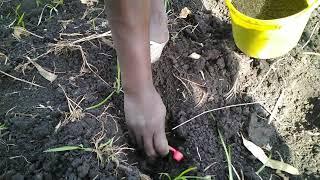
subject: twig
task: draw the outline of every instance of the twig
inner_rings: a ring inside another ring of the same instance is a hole
[[[29,164],[32,162],[28,161],[26,157],[22,155],[18,156],[14,156],[9,158],[9,159],[13,160],[11,159],[22,158]]]
[[[201,105],[203,101],[204,101],[208,94],[207,92],[203,92],[202,95],[201,100],[200,98],[199,102],[193,107],[196,108],[200,105]]]
[[[276,115],[279,107],[282,102],[283,97],[284,93],[283,89],[281,93],[282,94],[280,94],[278,99],[269,118],[268,124],[271,124],[272,121]]]
[[[173,41],[175,41],[175,40],[181,32],[189,27],[195,27],[191,25],[188,25],[182,28],[177,32],[176,33],[172,38]]]
[[[317,132],[315,133],[308,131],[306,131],[306,135],[307,134],[311,136],[320,136],[320,133]]]
[[[26,33],[41,39],[44,39],[44,37],[38,35],[29,31],[24,28],[20,27],[14,27],[14,30],[18,30],[18,31]]]
[[[198,86],[206,88],[205,83],[204,85],[197,83],[185,78],[181,77],[180,76],[181,79],[193,84],[197,85]]]
[[[215,162],[213,163],[212,163],[205,168],[204,171],[205,172],[209,169],[214,165],[218,163],[219,162]]]
[[[98,39],[104,37],[111,36],[111,31],[107,31],[107,32],[100,34],[95,34],[82,38],[72,42],[71,44],[75,44],[83,42],[88,41],[95,39]]]
[[[15,106],[11,108],[6,112],[5,116],[7,116],[9,113],[10,112],[18,106]]]
[[[318,21],[313,29],[311,34],[309,38],[306,43],[302,46],[302,50],[303,49],[308,45],[311,40],[311,39],[319,25],[319,23]]]
[[[199,148],[197,147],[196,146],[197,153],[200,161],[202,161],[202,160],[201,156],[199,152]]]
[[[182,77],[179,77],[173,73],[173,76],[177,78],[185,87],[191,96],[192,94],[191,90],[187,87],[186,83],[180,78]]]
[[[186,124],[195,119],[205,114],[216,111],[230,108],[244,106],[258,104],[259,104],[263,101],[258,101],[260,102],[244,103],[232,105],[227,106],[218,108],[205,111],[195,116],[180,124],[173,128],[171,129],[174,130],[184,125],[185,124]]]
[[[46,88],[42,86],[31,82],[27,81],[23,79],[18,78],[11,75],[0,70],[0,74],[1,73],[16,80],[29,84],[37,87]]]
[[[239,79],[238,81],[239,77],[238,79],[238,73],[236,77],[233,85],[229,92],[228,92],[223,96],[226,97],[226,101],[227,100],[231,99],[236,96],[237,92],[238,83]]]
[[[307,55],[311,55],[320,56],[320,53],[312,52],[305,52],[302,54]]]
[[[9,57],[4,54],[0,52],[0,57],[4,57],[5,58],[5,62],[4,65],[6,65],[9,58],[7,58]]]
[[[232,168],[238,179],[238,180],[242,180],[241,179],[237,171],[233,165],[231,163]]]
[[[261,105],[260,103],[261,107],[263,107],[263,109],[269,113],[271,116],[272,113],[269,109],[262,104]],[[279,120],[275,117],[272,117],[277,121]]]

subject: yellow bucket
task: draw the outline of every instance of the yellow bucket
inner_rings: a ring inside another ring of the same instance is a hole
[[[266,59],[278,57],[283,55],[287,53],[296,46],[309,19],[312,12],[319,4],[320,0],[307,0],[308,7],[296,14],[283,18],[276,19],[270,20],[263,20],[252,18],[240,12],[235,8],[230,0],[226,0],[226,3],[229,9],[232,23],[232,29],[234,40],[238,48],[246,54],[250,56],[255,58]]]

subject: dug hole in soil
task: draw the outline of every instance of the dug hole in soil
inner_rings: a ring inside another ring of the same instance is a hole
[[[72,44],[76,40],[96,34],[100,35],[110,30],[101,3],[90,6],[82,4],[79,0],[67,1],[57,8],[58,14],[49,15],[49,10],[45,9],[39,27],[37,25],[43,6],[27,12],[24,20],[27,30],[41,37],[30,35],[18,39],[13,36],[13,29],[8,27],[15,19],[13,7],[17,7],[18,1],[3,2],[0,6],[0,71],[45,87],[43,88],[15,80],[1,73],[0,78],[0,122],[5,128],[0,131],[0,179],[159,179],[159,173],[168,173],[173,177],[190,167],[198,167],[190,175],[203,177],[208,175],[216,179],[228,179],[227,163],[224,150],[218,134],[219,129],[226,144],[230,146],[233,166],[244,179],[281,179],[286,176],[292,179],[320,179],[320,118],[319,114],[320,106],[319,92],[320,86],[320,56],[305,52],[320,52],[319,8],[314,12],[309,22],[298,46],[288,54],[280,58],[268,60],[258,60],[247,57],[236,48],[233,41],[230,21],[224,2],[207,0],[202,3],[189,0],[174,1],[169,16],[169,27],[171,38],[163,53],[161,60],[153,65],[154,84],[160,93],[167,108],[167,134],[169,142],[184,153],[186,159],[178,164],[168,157],[149,162],[142,153],[126,148],[133,148],[128,137],[123,108],[123,93],[116,93],[101,107],[91,110],[85,109],[101,101],[114,91],[114,83],[117,77],[116,56],[110,35]],[[275,159],[284,161],[299,169],[301,175],[295,176],[265,168],[259,173],[260,177],[255,174],[262,165],[242,144],[241,134],[262,148]],[[45,154],[44,150],[67,145],[97,149],[93,152],[78,150]],[[42,77],[37,69],[28,61],[27,57],[35,60],[41,67],[59,76],[51,83]],[[174,130],[171,129],[205,111],[226,106],[253,102],[257,103],[207,113]],[[74,101],[73,105],[79,114],[76,119],[70,119],[68,100]],[[193,12],[186,18],[178,18],[180,11],[186,6]],[[189,57],[193,52],[202,56],[196,59]],[[85,59],[91,66],[83,64]],[[83,51],[81,55],[80,46]]]

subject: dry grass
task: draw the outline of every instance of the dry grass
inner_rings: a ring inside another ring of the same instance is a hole
[[[120,139],[114,137],[110,139],[106,142],[103,142],[106,136],[103,132],[99,132],[93,139],[94,149],[93,147],[93,152],[95,152],[98,160],[101,165],[111,162],[112,162],[116,163],[117,167],[121,164],[126,163],[126,161],[123,157],[127,155],[125,151],[129,150],[133,151],[134,149],[127,147],[125,144],[118,146],[114,144]]]
[[[3,74],[15,80],[29,84],[33,86],[40,87],[40,88],[44,88],[44,87],[35,83],[27,81],[28,80],[21,79],[11,75],[5,72],[0,70],[0,74]]]
[[[97,73],[97,68],[92,65],[88,62],[86,54],[83,48],[80,44],[81,43],[85,42],[89,42],[92,40],[101,38],[106,37],[110,37],[111,35],[111,31],[110,31],[100,34],[96,34],[81,38],[73,40],[68,40],[60,41],[56,44],[49,44],[50,50],[48,51],[53,52],[57,55],[61,54],[63,52],[68,50],[72,51],[76,50],[80,51],[83,62],[82,66],[80,70],[80,74],[82,74],[88,72],[86,68],[87,68],[104,82],[109,85],[109,84],[102,79]]]
[[[83,109],[80,105],[81,103],[85,98],[84,96],[77,102],[73,100],[69,97],[68,96],[66,92],[63,87],[59,84],[59,86],[62,90],[67,100],[68,107],[70,111],[65,113],[65,118],[63,122],[59,122],[57,126],[55,128],[55,132],[57,132],[59,128],[65,125],[70,121],[72,122],[81,120],[85,115],[84,111],[83,113]]]
[[[81,43],[87,42],[91,42],[92,40],[105,38],[106,37],[111,37],[111,31],[108,31],[108,32],[97,34],[90,35],[86,37],[64,40],[57,42],[56,44],[52,44],[52,43],[48,45],[49,49],[44,53],[36,57],[31,59],[32,58],[25,57],[29,60],[27,63],[23,64],[16,68],[17,69],[21,69],[24,74],[24,72],[25,68],[26,70],[30,64],[51,53],[54,53],[55,55],[59,55],[64,52],[69,51],[79,51],[81,55],[82,59],[83,62],[81,67],[80,72],[81,75],[88,72],[91,72],[103,82],[109,86],[110,87],[112,86],[111,85],[98,75],[98,69],[89,63],[87,59],[87,55],[85,51],[81,45]],[[79,36],[82,34],[67,34],[63,33],[59,35],[61,36],[65,36],[72,37]]]
[[[223,107],[213,109],[205,111],[195,116],[180,124],[172,128],[172,130],[174,130],[186,124],[199,117],[204,115],[215,111],[227,109],[237,107],[252,105],[259,104],[262,102],[260,100],[260,102],[244,103],[240,104],[236,104]]]
[[[82,107],[80,106],[81,102],[86,98],[84,97],[83,97],[77,102],[68,97],[68,96],[64,89],[60,84],[59,86],[63,91],[67,100],[69,111],[69,112],[66,117],[67,117],[66,119],[71,121],[73,122],[77,120],[79,120],[84,117],[84,115]]]
[[[225,97],[227,101],[229,101],[236,97],[238,91],[239,83],[238,76],[235,80],[235,81],[232,87],[229,92],[228,92],[223,96]]]

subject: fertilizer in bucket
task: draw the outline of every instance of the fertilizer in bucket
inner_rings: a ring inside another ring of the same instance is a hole
[[[244,14],[246,15],[254,18],[266,20],[282,18],[290,16],[295,14],[303,10],[309,6],[305,0],[233,0],[233,4],[236,8],[238,10]]]
[[[318,7],[320,3],[320,0],[226,0],[226,3],[229,9],[232,25],[233,38],[238,48],[247,55],[255,58],[264,59],[276,58],[284,55],[296,46],[311,15],[312,11]]]

